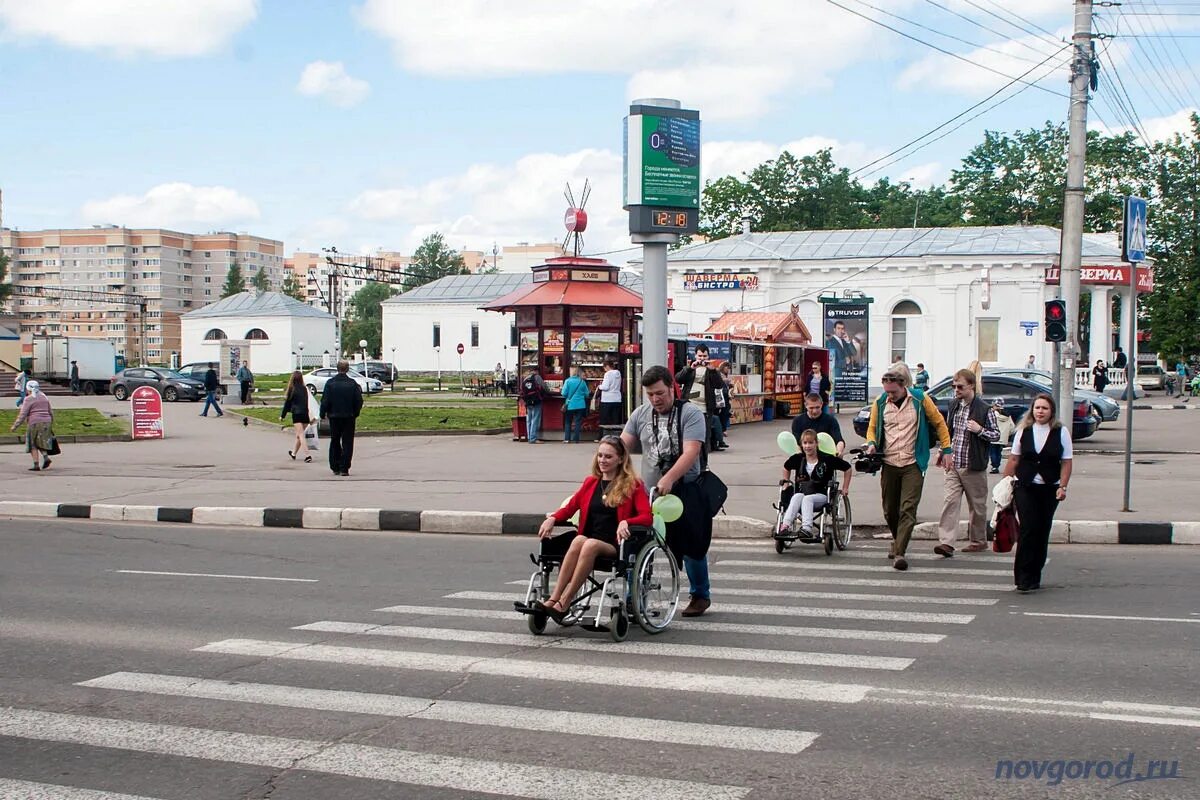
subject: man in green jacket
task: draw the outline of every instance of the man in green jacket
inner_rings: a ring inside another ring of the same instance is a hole
[[[895,569],[903,571],[909,567],[904,556],[916,522],[917,511],[932,447],[930,429],[935,434],[940,450],[936,463],[940,468],[952,464],[952,447],[947,425],[932,399],[919,389],[911,389],[912,375],[906,364],[897,361],[882,376],[883,393],[872,404],[866,439],[867,452],[882,452],[881,488],[884,516],[894,540],[889,556]]]

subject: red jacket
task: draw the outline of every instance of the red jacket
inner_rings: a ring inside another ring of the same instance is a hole
[[[588,509],[599,484],[599,479],[588,475],[574,495],[569,498],[565,505],[553,513],[553,517],[559,522],[566,522],[577,510],[579,513],[578,531],[586,531]],[[653,519],[649,499],[643,483],[640,479],[635,482],[633,493],[616,510],[618,523],[625,520],[632,526],[651,526]]]

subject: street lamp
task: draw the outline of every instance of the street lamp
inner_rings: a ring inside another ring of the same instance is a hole
[[[440,365],[440,346],[435,346],[434,348],[437,360],[437,377],[438,391],[440,392],[442,388],[442,383]]]
[[[303,370],[303,357],[304,343],[301,341],[297,343],[297,348],[299,352],[298,361],[298,367],[296,368]]]
[[[392,358],[390,366],[391,389],[394,393],[396,375],[395,356],[395,352],[397,348],[394,346],[391,348]]]
[[[359,344],[361,351],[363,366],[365,372],[366,366],[366,348],[368,344],[367,340],[361,339],[359,342]]]
[[[498,246],[494,241],[492,250],[493,258],[493,270],[498,272]]]

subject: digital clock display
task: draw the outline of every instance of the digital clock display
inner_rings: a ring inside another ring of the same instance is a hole
[[[689,216],[686,211],[678,210],[652,210],[653,225],[658,228],[687,229],[689,221]]]
[[[657,207],[653,206],[631,206],[629,210],[630,214],[630,233],[635,234],[652,234],[656,233],[673,234],[695,233],[698,229],[699,209]]]

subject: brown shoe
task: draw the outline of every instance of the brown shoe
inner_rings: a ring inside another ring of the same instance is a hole
[[[696,617],[702,615],[711,607],[711,599],[692,596],[691,600],[687,607],[681,612],[681,616],[686,617]]]
[[[899,556],[894,559],[893,565],[894,569],[901,571],[907,570],[908,566],[906,559],[901,556]]]
[[[973,542],[963,548],[963,552],[979,552],[987,549],[986,543],[978,542]]]
[[[953,556],[955,549],[952,545],[940,544],[933,548],[934,553],[942,556],[948,558]]]

